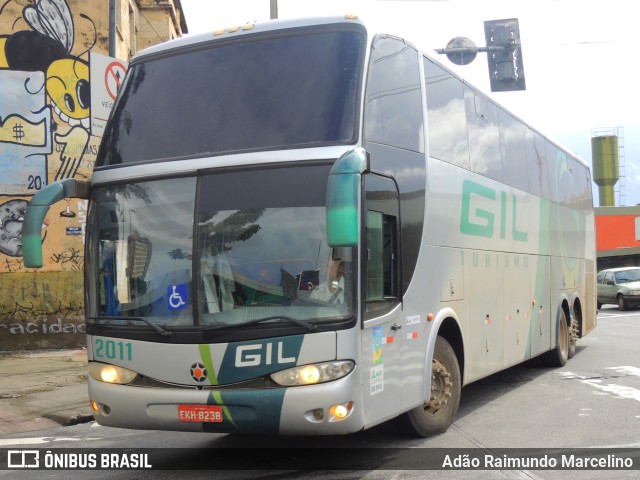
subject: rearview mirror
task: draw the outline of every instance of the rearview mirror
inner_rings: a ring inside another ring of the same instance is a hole
[[[359,216],[361,197],[361,175],[368,170],[367,152],[361,148],[357,148],[342,155],[335,163],[331,170],[328,180],[327,189],[326,204],[327,244],[332,248],[357,246],[359,242],[360,228]]]

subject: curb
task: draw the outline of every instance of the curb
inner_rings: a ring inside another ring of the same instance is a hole
[[[65,427],[70,426],[87,423],[94,421],[93,415],[89,414],[75,414],[71,415],[49,414],[43,414],[42,417],[52,421],[60,425]]]

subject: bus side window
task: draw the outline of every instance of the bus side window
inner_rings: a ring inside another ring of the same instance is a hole
[[[430,156],[470,170],[470,163],[467,132],[467,125],[463,82],[428,58],[424,58],[424,64],[427,105],[427,116],[429,151]]]
[[[399,249],[399,235],[398,231],[399,206],[397,189],[395,183],[387,178],[371,174],[366,178],[366,225],[365,290],[366,312],[375,312],[379,316],[380,310],[391,309],[399,299],[399,270],[400,266]]]
[[[424,153],[423,115],[418,52],[403,42],[393,38],[377,38],[374,42],[370,63],[371,64],[367,86],[364,129],[366,140],[421,153]]]

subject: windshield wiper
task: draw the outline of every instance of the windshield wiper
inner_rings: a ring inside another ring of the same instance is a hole
[[[158,325],[146,319],[141,317],[123,316],[104,316],[102,317],[87,317],[87,319],[96,321],[103,320],[112,320],[135,321],[142,322],[146,324],[152,328],[162,336],[170,336],[174,333],[165,330]]]
[[[228,328],[244,327],[256,325],[261,323],[276,320],[284,320],[293,323],[306,329],[312,331],[317,330],[317,325],[287,316],[278,315],[276,316],[271,316],[253,320],[238,324],[222,324],[209,327],[202,330],[206,331],[215,330],[219,329]]]

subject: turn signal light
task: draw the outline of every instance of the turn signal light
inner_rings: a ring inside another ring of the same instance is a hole
[[[339,404],[332,406],[329,410],[330,417],[329,421],[341,421],[349,416],[353,409],[353,402],[351,401],[344,404]]]

